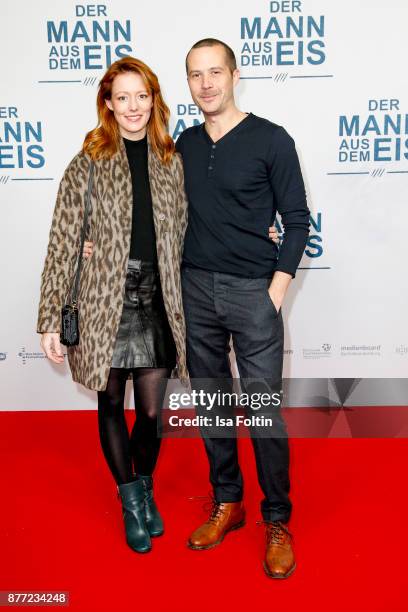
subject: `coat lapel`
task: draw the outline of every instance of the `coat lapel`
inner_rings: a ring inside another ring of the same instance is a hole
[[[151,193],[154,219],[155,219],[156,230],[157,232],[159,216],[164,212],[166,200],[165,198],[166,166],[160,161],[153,149],[148,134],[148,165],[150,188]]]

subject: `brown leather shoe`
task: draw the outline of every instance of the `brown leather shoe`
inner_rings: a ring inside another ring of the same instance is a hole
[[[294,555],[291,543],[292,537],[286,525],[280,521],[274,521],[270,522],[265,522],[266,528],[266,553],[263,565],[267,575],[272,578],[283,579],[289,577],[293,572],[296,566]]]
[[[223,539],[228,532],[244,526],[245,522],[245,510],[242,502],[222,503],[212,500],[212,507],[209,519],[192,533],[188,541],[188,547],[195,550],[202,550],[209,549],[216,546],[221,543]]]

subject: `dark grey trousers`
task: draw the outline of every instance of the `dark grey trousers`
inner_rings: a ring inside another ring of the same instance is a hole
[[[232,337],[240,379],[244,381],[264,379],[274,388],[281,388],[282,376],[284,331],[281,311],[277,313],[268,293],[269,279],[250,279],[183,266],[182,273],[183,300],[187,331],[187,365],[194,386],[194,379],[212,379],[219,382],[231,378],[229,354],[229,344]],[[259,483],[265,497],[261,503],[261,512],[265,521],[275,520],[288,521],[291,513],[291,503],[289,499],[289,451],[286,427],[279,408],[273,412],[273,436],[265,437],[257,435],[256,429],[249,428],[254,449]],[[238,459],[236,438],[203,437],[210,465],[210,479],[216,500],[220,502],[239,502],[243,495],[243,481]]]

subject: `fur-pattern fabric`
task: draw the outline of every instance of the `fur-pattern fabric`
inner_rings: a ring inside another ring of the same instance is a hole
[[[83,262],[78,303],[80,332],[79,345],[66,348],[73,379],[90,389],[105,391],[123,304],[125,284],[130,247],[133,203],[132,182],[124,143],[121,138],[119,151],[109,160],[96,160],[87,238],[94,242],[93,255]],[[180,268],[184,235],[187,223],[187,201],[184,189],[184,176],[181,157],[175,153],[169,166],[162,164],[152,149],[148,137],[148,166],[160,277],[166,311],[177,349],[178,375],[184,383],[188,377],[186,365],[185,328],[181,291]],[[61,307],[66,303],[75,272],[89,175],[90,158],[82,152],[75,156],[67,168],[60,183],[52,221],[47,253],[41,279],[41,288],[37,332],[60,332]]]

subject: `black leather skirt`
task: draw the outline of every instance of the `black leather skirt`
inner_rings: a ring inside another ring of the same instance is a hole
[[[176,364],[176,348],[165,310],[162,293],[158,268],[153,264],[139,260],[129,259],[125,288],[124,304],[114,349],[111,367],[122,368],[155,367],[162,367],[173,368]]]

